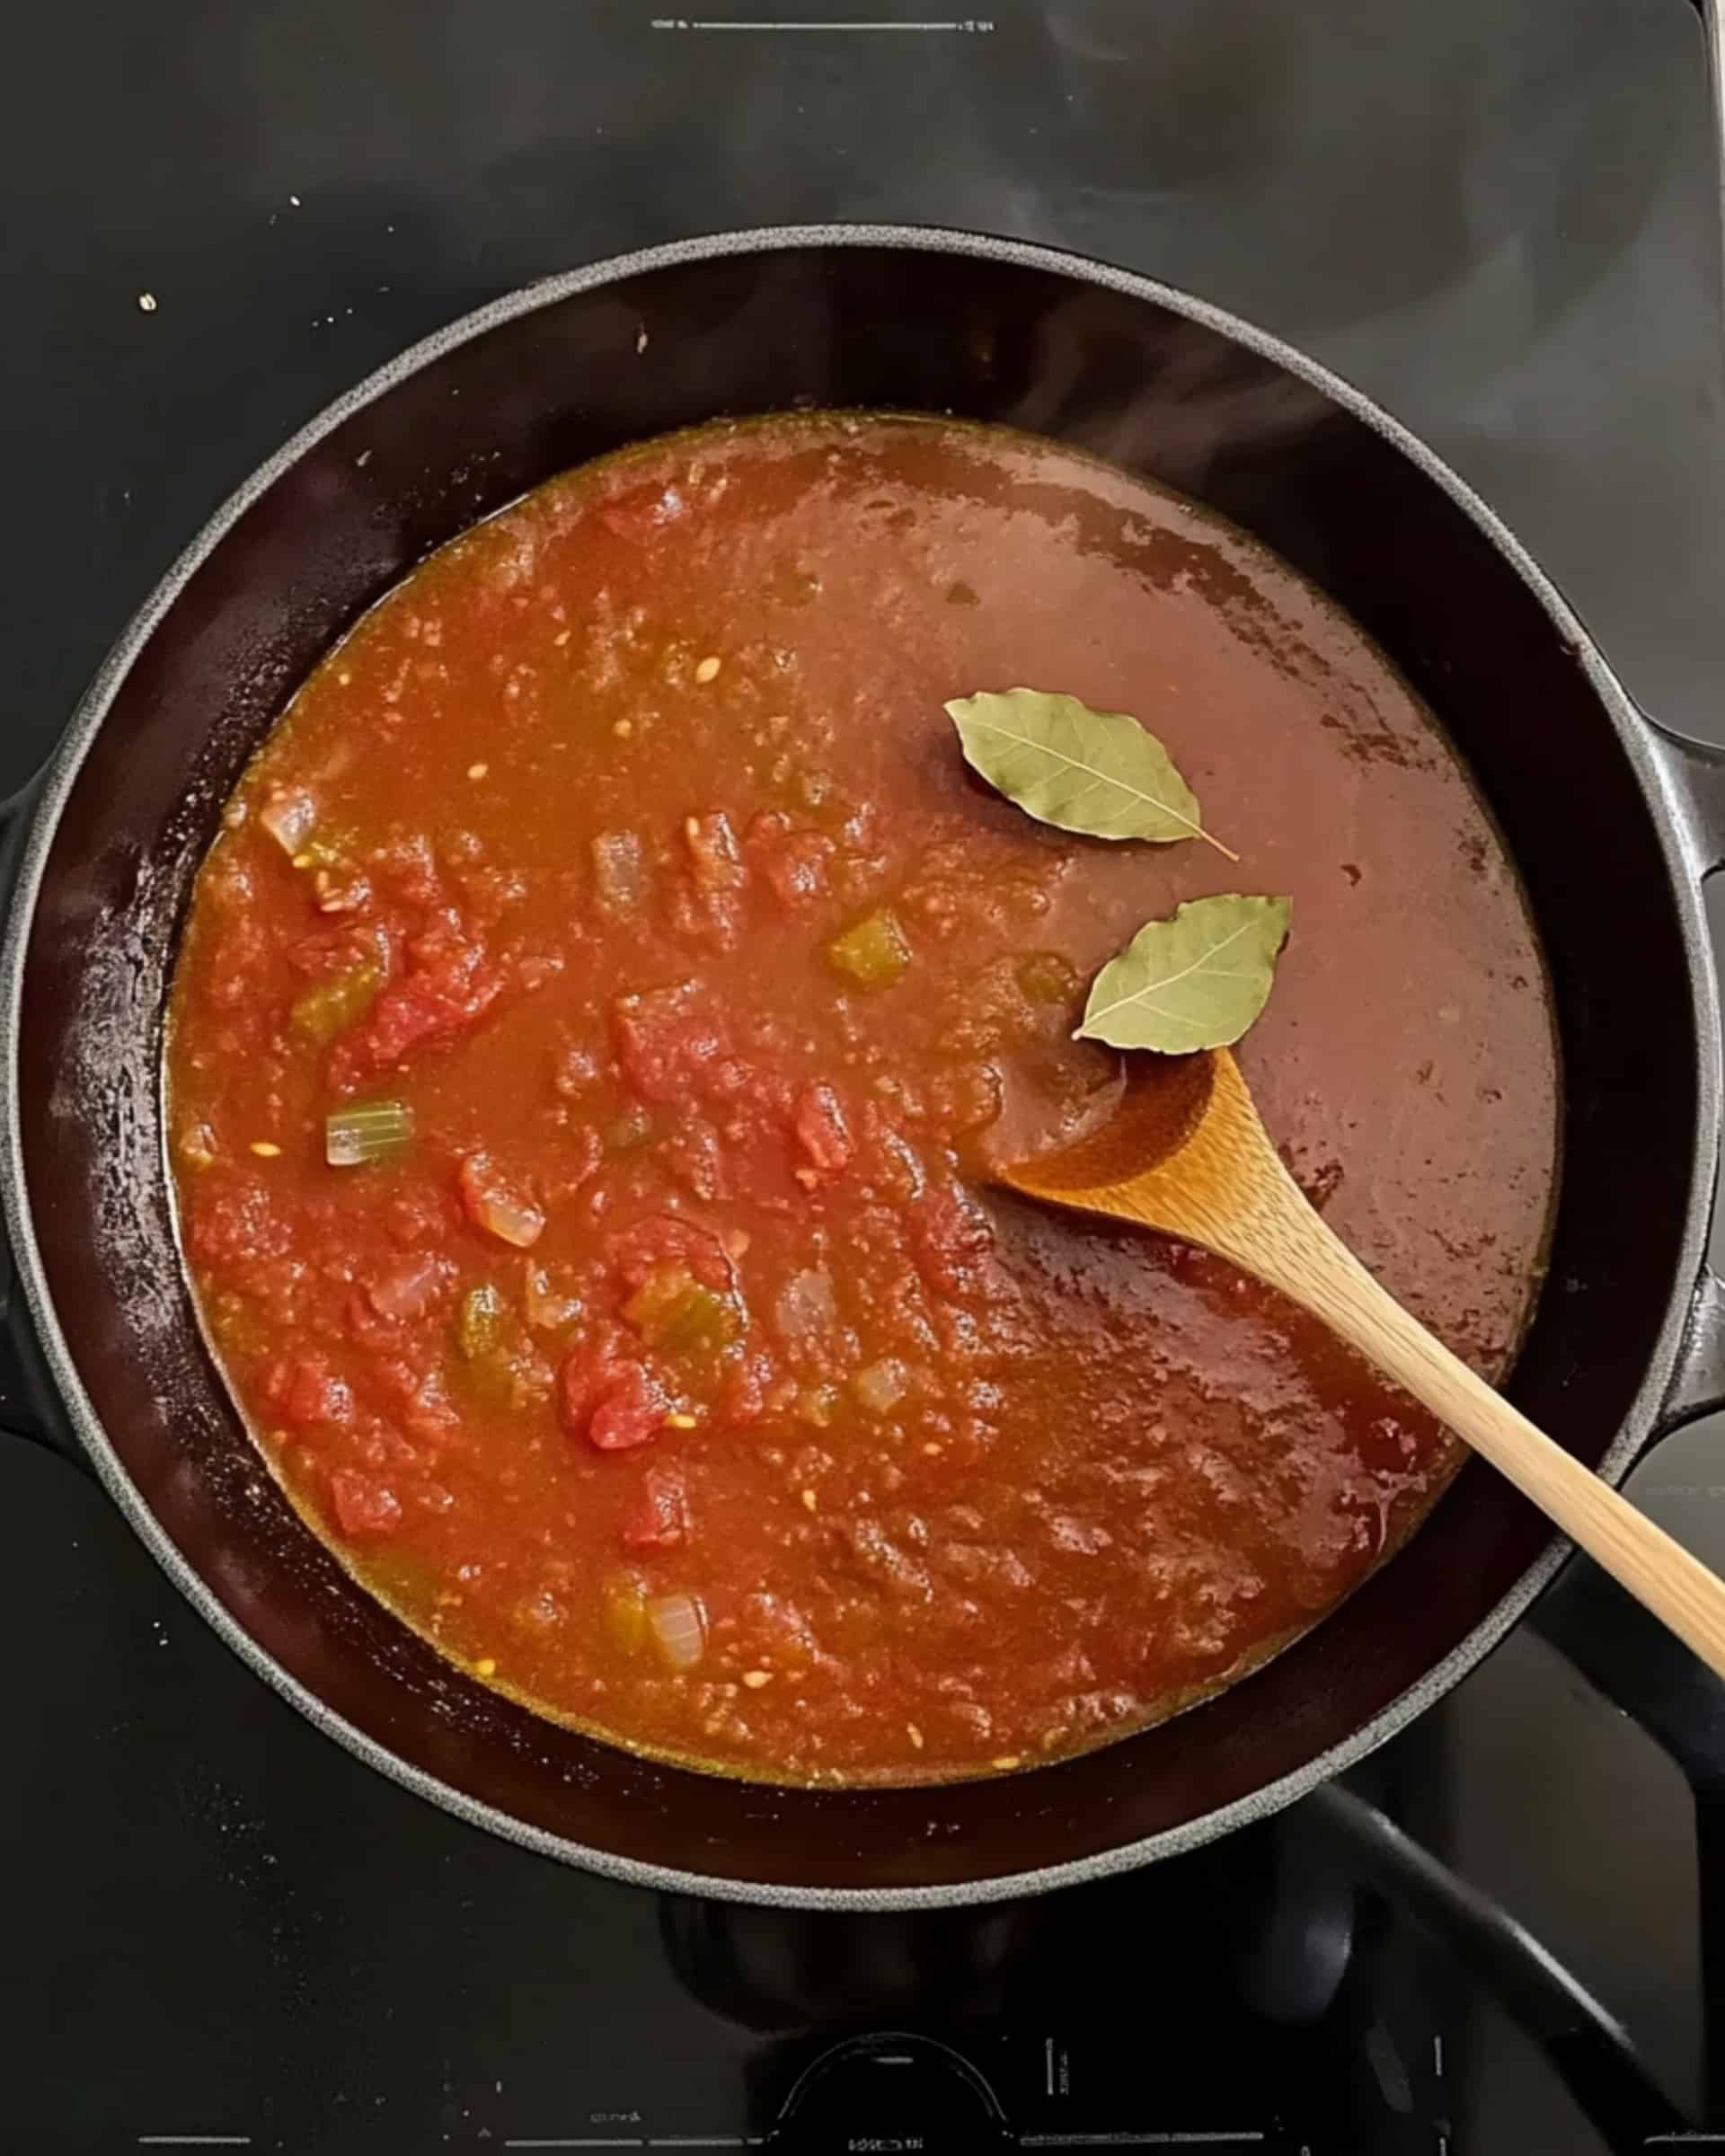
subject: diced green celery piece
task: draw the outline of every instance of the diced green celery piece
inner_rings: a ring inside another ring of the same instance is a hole
[[[606,1152],[615,1154],[637,1150],[650,1140],[653,1135],[652,1122],[645,1110],[631,1109],[602,1128],[601,1139]]]
[[[698,1284],[690,1286],[667,1313],[654,1344],[669,1354],[714,1355],[731,1343],[738,1334],[738,1319],[730,1299]]]
[[[504,1345],[509,1312],[504,1295],[493,1284],[484,1283],[471,1288],[462,1298],[456,1319],[457,1345],[464,1358],[472,1364],[494,1354]]]
[[[694,1285],[692,1277],[683,1266],[663,1263],[650,1269],[622,1311],[624,1319],[640,1331],[650,1346],[657,1344],[663,1327],[688,1288]]]
[[[1030,954],[1021,960],[1017,968],[1018,986],[1027,1001],[1033,1004],[1065,1006],[1075,1003],[1083,981],[1075,968],[1059,954],[1047,951]]]
[[[836,970],[858,985],[871,991],[889,986],[899,978],[910,962],[911,952],[900,923],[890,909],[883,908],[862,919],[829,941],[826,947],[827,959]]]
[[[647,1595],[641,1580],[626,1575],[614,1575],[606,1580],[603,1590],[603,1608],[606,1628],[614,1644],[627,1655],[638,1654],[645,1644],[648,1631]]]
[[[729,1299],[693,1280],[684,1268],[668,1265],[654,1268],[624,1307],[623,1314],[650,1348],[672,1354],[715,1355],[737,1337],[738,1317]]]
[[[375,998],[382,983],[378,968],[364,964],[305,992],[292,1005],[291,1021],[296,1029],[322,1043],[330,1040],[362,1016]]]
[[[399,1100],[383,1100],[350,1105],[332,1111],[326,1118],[325,1159],[332,1167],[348,1167],[367,1163],[402,1150],[411,1143],[415,1127],[412,1109]]]

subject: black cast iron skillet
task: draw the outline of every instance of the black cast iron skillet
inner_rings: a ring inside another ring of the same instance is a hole
[[[1003,1780],[933,1789],[842,1793],[748,1786],[650,1763],[538,1720],[447,1666],[353,1585],[278,1495],[201,1347],[172,1233],[158,1081],[160,1020],[178,923],[222,800],[286,698],[334,637],[433,546],[553,473],[635,437],[712,418],[801,404],[906,407],[1006,421],[1076,444],[1186,490],[1259,534],[1376,635],[1448,727],[1493,807],[1526,879],[1552,969],[1565,1070],[1566,1158],[1549,1283],[1509,1391],[1522,1408],[1614,1482],[1655,1435],[1725,1398],[1725,1297],[1703,1266],[1721,1123],[1718,1022],[1698,883],[1725,855],[1725,757],[1661,734],[1642,719],[1556,593],[1492,515],[1428,451],[1345,384],[1258,331],[1144,278],[1022,244],[911,229],[838,227],[746,234],[665,248],[549,281],[487,308],[405,355],[305,429],[212,520],[119,640],[22,819],[0,991],[4,1206],[22,1298],[12,1325],[14,1401],[29,1375],[166,1570],[250,1666],[369,1763],[464,1817],[556,1857],[641,1883],[786,1904],[898,1906],[1015,1895],[1178,1852],[1287,1803],[1384,1740],[1467,1672],[1526,1608],[1562,1557],[1544,1523],[1485,1468],[1470,1465],[1411,1543],[1327,1621],[1251,1680],[1177,1720],[1085,1757]]]

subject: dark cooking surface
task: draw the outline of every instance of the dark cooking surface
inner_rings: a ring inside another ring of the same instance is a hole
[[[636,8],[523,11],[500,54],[496,10],[448,8],[403,52],[371,10],[154,12],[134,32],[72,7],[31,28],[27,105],[4,135],[9,223],[4,400],[11,511],[31,539],[9,566],[6,782],[36,760],[122,614],[204,512],[291,424],[412,334],[537,271],[677,231],[770,216],[896,214],[991,225],[1109,253],[1257,316],[1355,375],[1477,481],[1566,585],[1641,698],[1673,722],[1707,732],[1725,648],[1710,181],[1699,48],[1676,0],[1532,0],[1512,26],[1482,4],[1380,10],[1369,45],[1344,6],[1293,18],[1269,1],[1234,11],[1118,8],[997,9],[995,31],[886,38],[715,33],[695,59]],[[14,1562],[0,1595],[16,1739],[0,1811],[11,1866],[2,2142],[25,2150],[122,2150],[148,2136],[226,2136],[266,2148],[380,2151],[762,2133],[803,2054],[742,2026],[956,2026],[1026,2132],[1266,2133],[1220,2146],[1404,2149],[1474,2151],[1600,2148],[1539,2049],[1383,1908],[1351,1902],[1362,1818],[1319,1802],[1275,1830],[1085,1900],[911,1931],[926,1988],[894,1988],[907,1931],[752,1916],[737,1925],[555,1870],[464,1830],[372,1778],[268,1697],[199,1627],[102,1502],[58,1464],[8,1445],[0,1461]],[[1685,1792],[1662,1757],[1525,1634],[1385,1758],[1384,1792],[1417,1833],[1527,1922],[1597,1992],[1685,2099],[1699,2053],[1695,1892]],[[1665,1447],[1640,1478],[1649,1506],[1715,1559],[1725,1554],[1716,1430]],[[1004,1963],[1013,2010],[978,2018]]]

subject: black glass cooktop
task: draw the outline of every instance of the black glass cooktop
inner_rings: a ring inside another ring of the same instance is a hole
[[[886,0],[685,17],[612,0],[257,0],[121,10],[67,0],[10,25],[0,143],[0,432],[5,476],[0,787],[20,783],[47,751],[118,624],[216,502],[298,421],[404,343],[501,290],[587,259],[710,227],[848,216],[970,225],[1069,245],[1145,270],[1265,323],[1359,381],[1461,467],[1557,574],[1646,706],[1676,726],[1725,739],[1725,524],[1717,192],[1701,22],[1683,0],[1071,0],[959,18]],[[1135,1878],[967,1916],[797,1917],[654,1896],[557,1869],[432,1812],[319,1737],[239,1666],[182,1605],[94,1488],[54,1456],[0,1437],[0,1630],[8,1708],[0,1771],[0,2150],[35,2152],[220,2148],[376,2156],[488,2150],[774,2146],[822,2151],[1190,2146],[1235,2156],[1572,2156],[1725,2142],[1725,1711],[1720,1694],[1592,1573],[1579,1570],[1460,1692],[1358,1774],[1269,1825]],[[1725,1561],[1725,1429],[1703,1425],[1654,1452],[1635,1479],[1640,1500],[1707,1557]]]

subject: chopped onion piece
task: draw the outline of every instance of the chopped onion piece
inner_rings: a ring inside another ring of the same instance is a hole
[[[614,917],[637,912],[647,897],[647,872],[640,837],[633,831],[602,832],[590,844],[597,899],[600,911]]]
[[[858,1371],[850,1381],[853,1392],[861,1404],[871,1413],[883,1414],[889,1411],[904,1396],[908,1387],[908,1374],[903,1363],[890,1356],[881,1358]]]
[[[288,856],[298,855],[314,831],[317,818],[316,806],[310,796],[300,790],[275,789],[259,815],[259,822]]]
[[[457,1179],[464,1207],[469,1219],[483,1232],[518,1249],[526,1250],[536,1242],[547,1224],[544,1209],[497,1171],[488,1154],[482,1152],[468,1154],[461,1161]]]
[[[530,1248],[539,1238],[546,1225],[544,1212],[531,1201],[512,1193],[493,1189],[476,1197],[471,1209],[477,1224],[500,1241],[518,1249]]]
[[[703,1657],[705,1642],[705,1615],[700,1601],[692,1595],[681,1593],[655,1599],[647,1604],[647,1619],[657,1650],[665,1663],[673,1670],[686,1670],[696,1666]]]
[[[367,1297],[378,1314],[396,1321],[422,1316],[436,1300],[443,1280],[444,1262],[430,1255],[422,1255],[385,1272],[367,1285]]]
[[[363,1164],[403,1149],[414,1135],[413,1111],[405,1103],[389,1099],[351,1105],[331,1112],[326,1118],[325,1159],[332,1167],[348,1167]]]
[[[583,1310],[579,1296],[554,1293],[550,1273],[529,1259],[525,1262],[524,1313],[529,1328],[554,1332],[565,1330],[578,1321]]]
[[[809,1268],[792,1276],[780,1289],[774,1300],[774,1314],[777,1330],[788,1346],[826,1337],[838,1321],[831,1277],[823,1268]]]
[[[202,1169],[213,1164],[218,1156],[218,1141],[209,1124],[200,1121],[193,1124],[181,1134],[179,1140],[179,1153],[182,1162],[195,1169]]]

